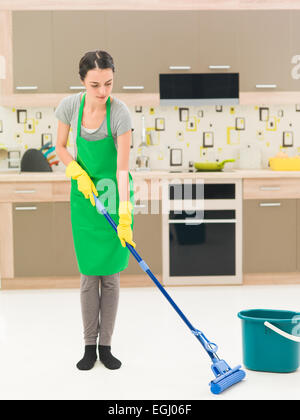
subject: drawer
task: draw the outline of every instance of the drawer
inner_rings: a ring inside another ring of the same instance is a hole
[[[161,184],[159,179],[155,179],[133,179],[134,189],[134,193],[135,201],[140,200],[159,200],[161,197]]]
[[[0,202],[12,202],[45,201],[52,201],[52,182],[33,182],[35,183],[20,182],[16,183],[12,182],[10,183],[0,183]]]
[[[145,215],[157,215],[157,214],[161,215],[162,209],[162,204],[160,200],[153,200],[155,199],[149,200],[136,200],[135,198],[134,215],[140,214]]]
[[[147,202],[149,200],[159,200],[160,192],[160,183],[156,180],[134,180],[134,196],[135,202],[139,207],[143,207],[143,203]],[[71,181],[54,182],[52,191],[53,197],[53,201],[69,201],[70,199]]]
[[[300,198],[300,179],[295,178],[275,179],[267,179],[244,179],[243,184],[243,199],[279,199]]]
[[[70,201],[71,182],[69,181],[64,181],[60,182],[53,182],[53,201],[64,201],[62,202]]]

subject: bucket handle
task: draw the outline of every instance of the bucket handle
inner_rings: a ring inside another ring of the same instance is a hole
[[[300,343],[300,337],[292,335],[278,328],[272,324],[266,321],[265,320],[264,325],[280,335],[290,340]]]

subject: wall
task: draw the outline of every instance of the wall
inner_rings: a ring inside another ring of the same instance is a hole
[[[300,155],[300,104],[278,105],[255,105],[183,107],[129,107],[132,117],[133,127],[132,146],[130,160],[130,169],[134,169],[136,156],[140,153],[139,145],[141,141],[141,115],[144,114],[147,133],[147,142],[153,141],[148,147],[151,169],[170,169],[170,148],[182,148],[183,164],[180,169],[187,170],[189,161],[220,160],[232,158],[237,162],[227,164],[227,169],[234,167],[239,167],[239,151],[249,143],[259,146],[262,154],[262,168],[268,168],[268,158],[275,155],[279,150],[284,150],[289,156]],[[54,146],[56,141],[57,122],[53,108],[12,108],[0,107],[0,145],[7,145],[10,150],[20,150],[22,155],[29,148],[39,148],[49,140]],[[72,154],[73,148],[73,133],[70,132],[68,148]],[[64,164],[52,165],[53,171],[64,171]],[[5,170],[8,162],[0,161],[0,170]],[[55,153],[51,153],[52,158],[50,162],[56,161]]]

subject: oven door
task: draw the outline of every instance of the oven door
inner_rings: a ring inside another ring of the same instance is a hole
[[[237,244],[236,214],[236,210],[224,209],[226,210],[205,210],[202,219],[192,218],[190,211],[188,214],[184,211],[178,214],[171,210],[168,219],[168,230],[167,245],[169,253],[169,261],[165,284],[210,284],[235,283],[239,282],[237,274],[236,248]]]

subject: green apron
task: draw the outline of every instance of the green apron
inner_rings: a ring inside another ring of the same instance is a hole
[[[71,179],[71,190],[70,199],[72,231],[79,272],[85,275],[111,275],[126,269],[128,265],[130,251],[126,247],[122,247],[119,237],[102,213],[98,211],[84,195],[78,191],[76,180]],[[78,118],[76,143],[77,147],[77,162],[88,174],[92,180],[99,194],[98,198],[118,226],[119,220],[118,212],[119,204],[119,196],[117,178],[117,152],[110,126],[110,111],[111,105],[110,96],[106,102],[106,111],[108,136],[102,140],[88,141],[81,136],[81,124],[86,92],[81,100]],[[132,176],[129,171],[130,201],[134,207],[134,192]],[[133,228],[133,209],[132,212],[132,221],[131,228]]]

